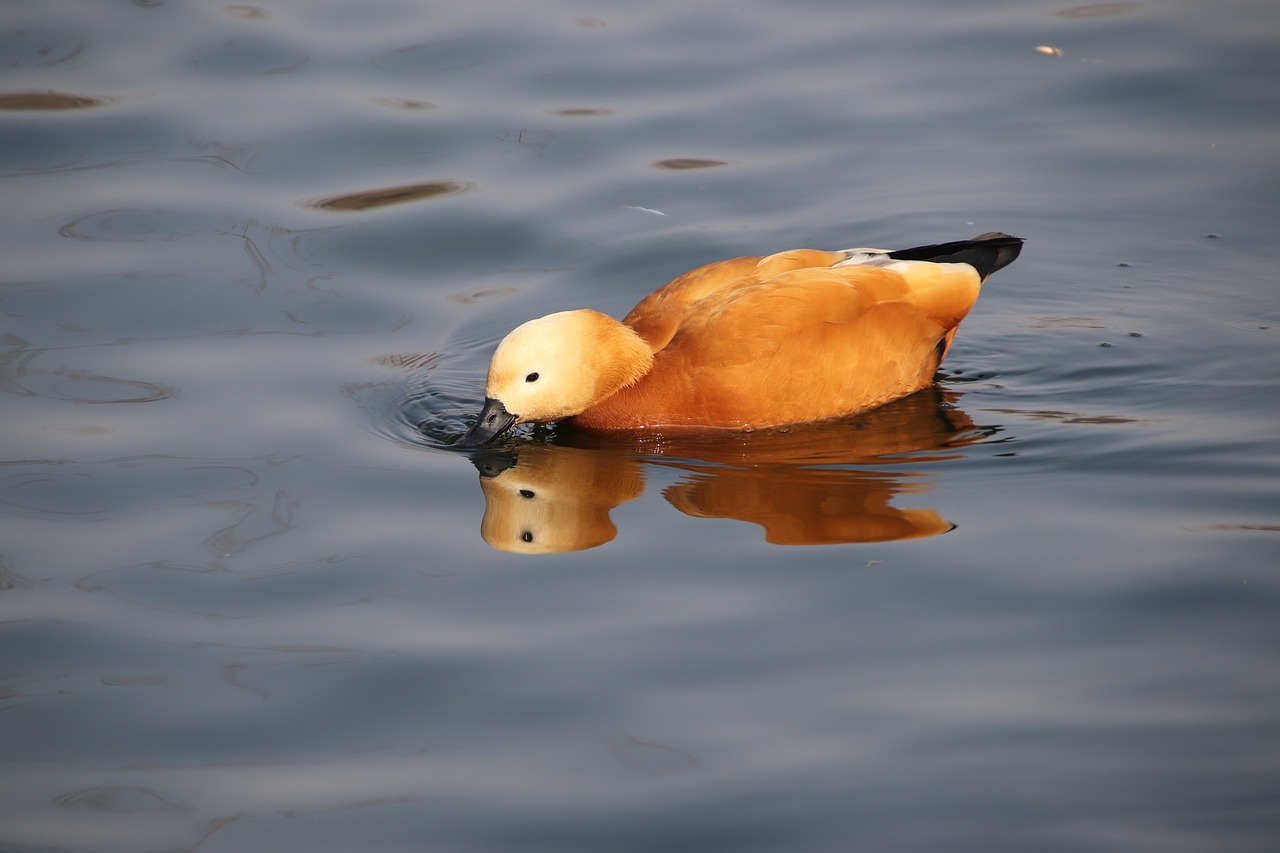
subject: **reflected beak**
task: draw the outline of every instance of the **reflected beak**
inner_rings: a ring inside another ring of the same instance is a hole
[[[490,443],[510,428],[516,421],[518,416],[510,413],[500,401],[494,398],[486,398],[484,404],[476,422],[458,441],[454,446],[461,447],[479,447]]]

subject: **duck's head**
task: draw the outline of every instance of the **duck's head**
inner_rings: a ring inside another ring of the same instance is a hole
[[[604,314],[584,309],[551,314],[522,324],[505,337],[495,351],[487,376],[485,401],[477,421],[458,442],[458,446],[480,446],[491,442],[515,424],[527,422],[544,423],[577,415],[642,377],[652,367],[653,355],[648,345],[629,327]]]

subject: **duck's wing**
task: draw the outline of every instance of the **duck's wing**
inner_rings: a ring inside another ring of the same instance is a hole
[[[666,346],[677,331],[704,300],[756,285],[787,272],[805,269],[826,269],[846,259],[846,253],[804,249],[797,249],[762,257],[756,256],[735,258],[706,265],[687,272],[647,296],[622,321],[636,330],[655,352]]]
[[[649,399],[632,401],[636,409],[663,413],[664,422],[698,421],[729,426],[798,422],[863,411],[928,386],[959,322],[976,300],[980,286],[979,274],[969,265],[907,262],[906,270],[862,265],[791,271],[716,299],[703,300],[656,358],[651,374],[634,391]]]
[[[974,268],[980,281],[1017,259],[1023,240],[1000,232],[990,232],[971,239],[920,246],[900,250],[852,249],[834,252],[811,249],[794,249],[766,256],[741,257],[709,264],[685,273],[646,297],[622,321],[635,329],[655,352],[665,348],[676,333],[692,316],[706,307],[706,300],[722,300],[731,292],[753,287],[789,273],[826,270],[838,267],[878,267],[892,269],[911,279],[918,279],[922,300],[929,287],[923,280],[938,277],[928,271],[933,266]],[[952,286],[950,276],[942,275],[946,290]],[[963,304],[967,291],[959,298]]]
[[[907,346],[904,324],[941,336],[956,327],[976,302],[982,282],[976,271],[968,265],[897,261],[891,266],[838,266],[820,269],[793,270],[760,283],[700,302],[671,340],[668,349],[690,363],[717,365],[751,362],[763,358],[781,359],[784,349],[790,357],[814,357],[823,345],[858,346],[861,338],[884,340],[883,355],[897,357],[891,342],[899,338]]]

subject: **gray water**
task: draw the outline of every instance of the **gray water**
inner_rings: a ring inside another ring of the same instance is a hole
[[[8,0],[0,11],[0,768],[0,849],[19,851],[833,851],[837,850],[1272,851],[1280,837],[1280,249],[1280,11],[1271,0],[1066,5],[1052,2],[543,2]],[[992,229],[1027,238],[1022,258],[991,279],[932,390],[844,422],[701,439],[530,431],[475,459],[449,448],[477,410],[491,347],[516,323],[555,310],[585,306],[620,315],[656,286],[701,262],[796,247],[903,246],[968,237]]]

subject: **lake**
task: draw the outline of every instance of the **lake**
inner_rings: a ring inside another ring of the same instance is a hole
[[[0,851],[835,851],[1272,851],[1280,834],[1280,284],[1280,10],[1269,0],[1132,3],[708,0],[462,4],[425,0],[223,2],[9,0],[0,18],[0,656]],[[913,246],[1001,230],[1027,239],[1021,259],[989,280],[932,388],[862,416],[748,433],[601,435],[540,426],[472,455],[451,446],[479,410],[489,354],[510,328],[547,312],[587,306],[619,317],[658,285],[701,263],[798,247]]]

